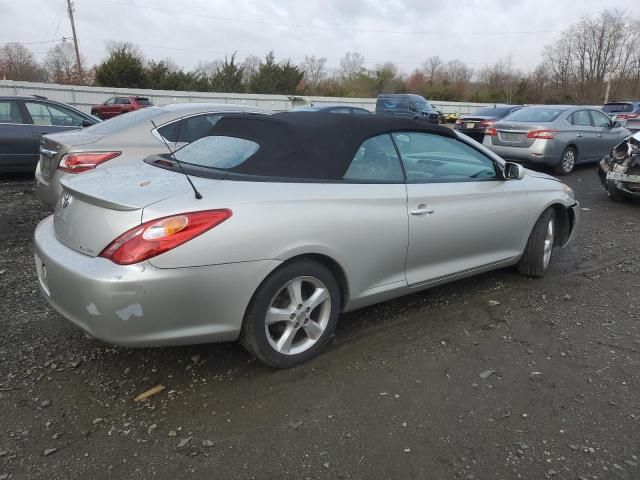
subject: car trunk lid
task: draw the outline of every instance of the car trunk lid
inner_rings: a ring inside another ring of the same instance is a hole
[[[65,177],[61,180],[63,191],[54,212],[54,229],[57,239],[70,248],[81,253],[96,257],[112,241],[123,233],[141,223],[142,211],[146,206],[177,195],[194,195],[183,175],[142,163],[138,165],[99,169],[82,175]],[[194,179],[194,183],[203,190],[214,181],[209,179]]]
[[[90,133],[83,130],[75,130],[73,131],[47,135],[43,136],[40,145],[40,165],[42,173],[47,179],[51,178],[55,172],[63,155],[72,147],[90,144],[97,142],[104,136]]]
[[[496,135],[491,137],[493,145],[517,147],[526,148],[532,145],[536,139],[528,137],[529,132],[536,130],[545,130],[550,127],[541,126],[528,123],[512,122],[499,122],[493,125],[496,130]]]

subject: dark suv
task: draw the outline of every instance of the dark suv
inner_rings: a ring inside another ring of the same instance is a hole
[[[424,97],[413,94],[382,94],[377,97],[375,113],[381,115],[387,115],[399,117],[406,117],[420,120],[424,120],[434,124],[439,124],[439,114]]]
[[[99,120],[68,105],[50,100],[40,96],[0,96],[0,172],[25,172],[34,171],[39,158],[39,146],[42,135],[52,133],[62,132],[77,129],[95,124]]]

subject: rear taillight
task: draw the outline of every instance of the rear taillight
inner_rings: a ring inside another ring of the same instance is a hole
[[[497,135],[497,129],[493,127],[489,127],[485,129],[485,135],[492,137],[498,136]]]
[[[528,138],[537,139],[553,139],[557,133],[557,131],[555,130],[532,130],[534,131],[530,131],[527,135]]]
[[[455,121],[455,125],[460,125],[464,122],[460,119],[458,119]]]
[[[100,164],[119,156],[122,152],[87,152],[83,153],[73,153],[64,155],[61,160],[58,166],[58,169],[67,173],[81,173],[95,168]]]
[[[133,228],[118,237],[101,252],[99,256],[110,260],[117,264],[126,265],[138,263],[166,252],[198,236],[223,222],[233,215],[231,210],[225,209],[186,213],[153,220]]]
[[[630,113],[628,114],[621,114],[617,116],[619,118],[624,120],[629,119],[637,118],[640,114],[636,113]]]

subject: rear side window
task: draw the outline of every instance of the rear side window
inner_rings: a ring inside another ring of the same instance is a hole
[[[150,106],[153,105],[151,101],[147,98],[141,97],[139,97],[135,99],[136,103],[140,105]]]
[[[360,146],[343,178],[346,180],[354,180],[367,181],[372,183],[381,182],[400,182],[404,181],[404,177],[398,156],[390,136],[391,135],[385,134],[368,139]]]
[[[223,116],[219,114],[206,114],[204,115],[199,115],[182,119],[163,126],[158,129],[158,133],[169,142],[176,143],[190,143],[207,135],[211,129]]]
[[[592,126],[591,119],[587,110],[581,110],[583,111],[578,111],[574,113],[568,117],[569,123],[575,126]]]
[[[204,167],[227,170],[239,166],[258,151],[259,147],[258,143],[242,138],[226,136],[208,136],[199,139],[187,145],[175,152],[175,156],[181,162]]]
[[[408,181],[415,183],[428,183],[461,182],[489,180],[494,180],[498,178],[495,166],[492,160],[463,142],[453,138],[432,134],[417,132],[393,133],[403,163]]]
[[[0,123],[11,124],[22,124],[26,123],[22,117],[18,105],[17,101],[8,101],[4,100],[0,102]]]
[[[81,126],[84,118],[79,114],[63,107],[56,105],[32,102],[24,102],[35,125],[46,126],[54,126],[77,127]]]
[[[117,104],[122,105],[131,104],[131,103],[130,99],[126,98],[117,98],[115,102]]]
[[[542,122],[542,123],[554,121],[563,111],[562,109],[546,108],[523,108],[512,113],[505,118],[504,120],[520,122]]]

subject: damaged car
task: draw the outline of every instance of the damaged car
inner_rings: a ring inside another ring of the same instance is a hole
[[[628,137],[611,151],[610,155],[601,160],[598,171],[599,177],[610,198],[615,201],[621,201],[631,198],[640,198],[640,131]]]

